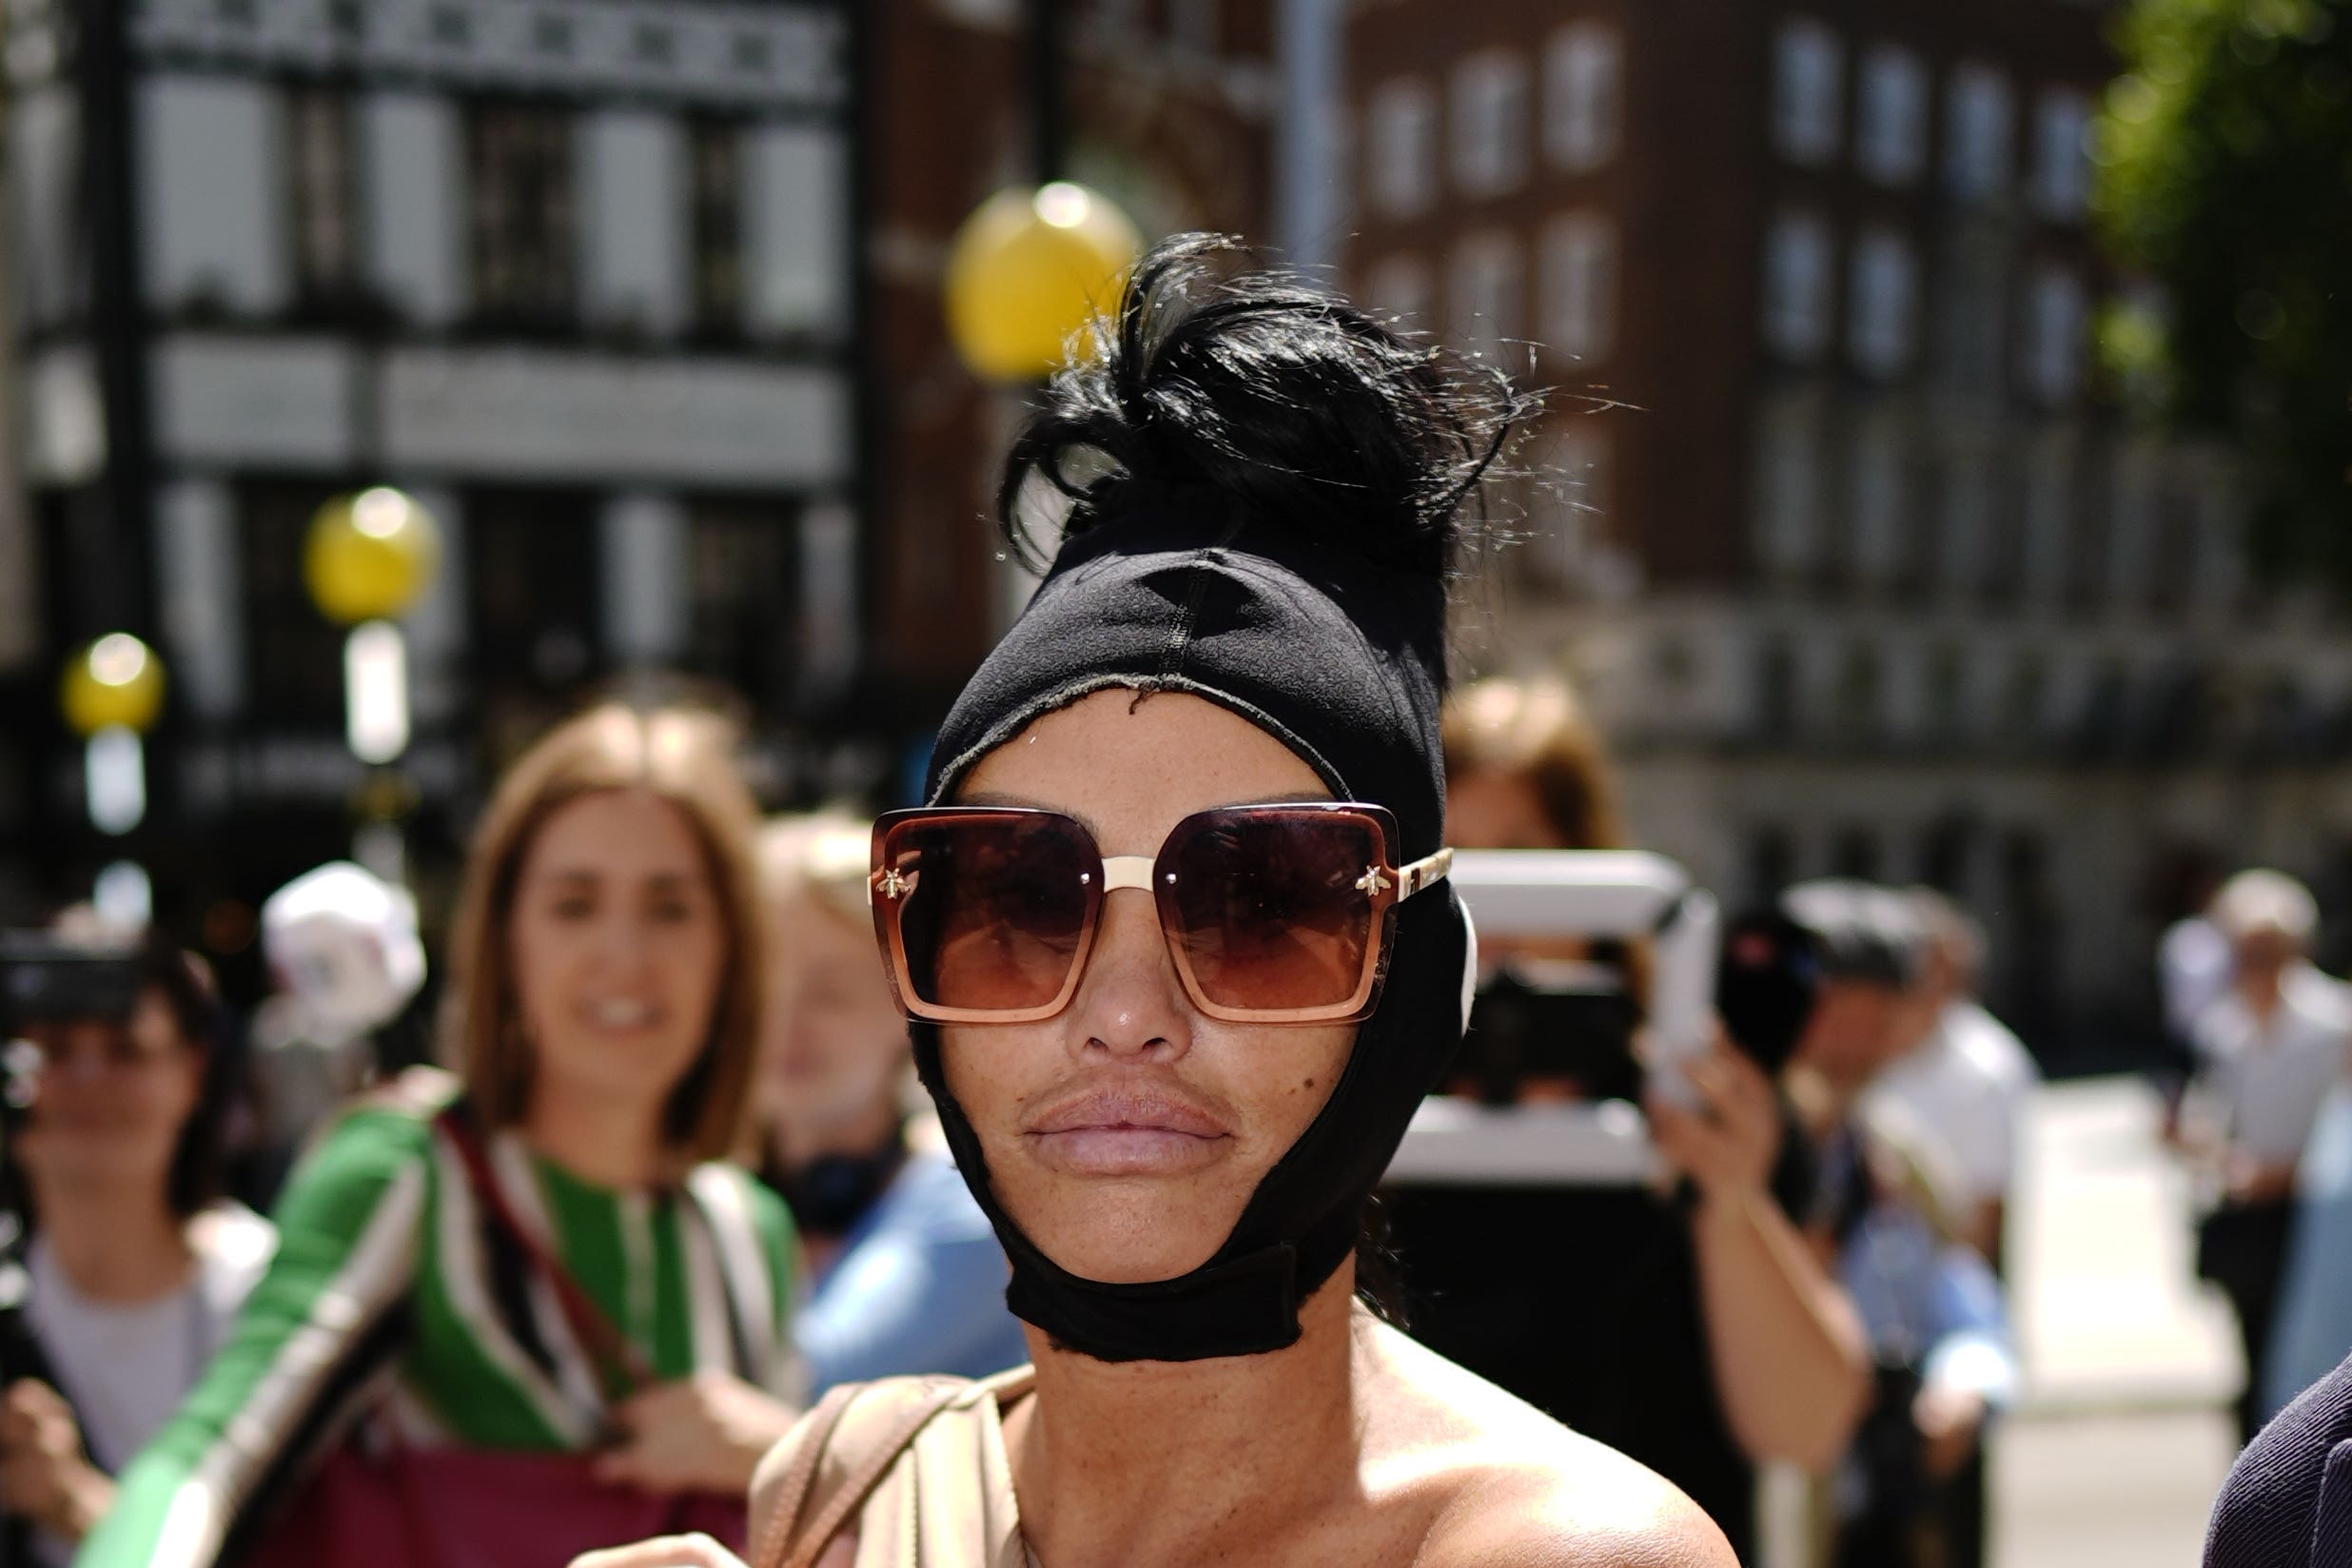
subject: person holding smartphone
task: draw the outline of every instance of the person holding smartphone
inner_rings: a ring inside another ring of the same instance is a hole
[[[1812,1192],[1807,1147],[1767,1068],[1727,1041],[1685,1066],[1696,1107],[1648,1091],[1633,1046],[1649,967],[1641,945],[1485,939],[1480,944],[1490,980],[1464,1055],[1474,1063],[1487,1053],[1480,1033],[1510,1022],[1499,998],[1508,994],[1528,1011],[1521,1032],[1553,1032],[1518,1049],[1513,1100],[1638,1096],[1674,1179],[1666,1188],[1553,1186],[1392,1189],[1384,1199],[1402,1264],[1415,1333],[1579,1430],[1618,1447],[1680,1485],[1715,1519],[1744,1558],[1755,1552],[1755,1465],[1773,1460],[1823,1471],[1841,1454],[1868,1394],[1866,1349],[1851,1304],[1795,1223]],[[1462,688],[1445,709],[1449,841],[1462,849],[1598,850],[1627,847],[1605,748],[1571,689],[1559,682],[1487,678]],[[1619,1004],[1614,1028],[1589,1004],[1596,970]],[[1526,995],[1548,976],[1586,975],[1574,996]],[[1529,1247],[1530,1233],[1558,1240]]]
[[[29,1102],[9,1130],[6,1168],[24,1229],[22,1303],[0,1310],[0,1506],[26,1532],[32,1561],[61,1566],[113,1505],[116,1473],[146,1444],[211,1360],[273,1253],[276,1234],[266,1221],[221,1196],[220,1156],[226,1087],[219,1003],[199,962],[160,938],[65,940],[48,935],[10,939],[0,961],[18,1016],[1,1020],[23,1045],[16,1092]]]

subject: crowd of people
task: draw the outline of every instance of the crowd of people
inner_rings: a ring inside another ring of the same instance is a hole
[[[163,937],[78,923],[10,941],[5,1159],[9,1288],[0,1294],[0,1563],[586,1563],[610,1568],[922,1563],[1642,1561],[1685,1568],[1755,1560],[1757,1468],[1783,1462],[1815,1477],[1813,1561],[1833,1568],[1982,1562],[1985,1434],[2017,1391],[2002,1261],[2033,1057],[1976,999],[1984,932],[1935,891],[1813,881],[1731,923],[1719,1037],[1695,1056],[1652,1060],[1645,941],[1478,941],[1446,876],[1453,849],[1606,850],[1628,842],[1600,739],[1564,685],[1491,679],[1447,692],[1445,604],[1481,473],[1521,404],[1316,287],[1219,267],[1213,244],[1191,239],[1146,258],[1094,363],[1059,380],[1008,462],[1002,509],[1016,546],[1034,479],[1068,501],[1044,587],[946,719],[920,806],[759,820],[719,720],[688,709],[602,703],[563,723],[509,766],[475,832],[447,940],[431,954],[407,893],[342,863],[298,877],[263,912],[275,994],[232,1021],[200,964]],[[2176,1123],[2217,1179],[2200,1254],[2246,1325],[2249,1429],[2341,1355],[2352,1213],[2351,1001],[2305,959],[2317,911],[2296,884],[2264,872],[2234,880],[2169,951],[2205,963],[2185,1024],[2203,1064]],[[1647,1185],[1379,1190],[1417,1107],[1433,1091],[1504,1103],[1629,1099],[1643,1109],[1659,1173]],[[2305,1401],[2288,1410],[2297,1455],[2334,1429]],[[1776,1000],[1735,1009],[1735,978]]]

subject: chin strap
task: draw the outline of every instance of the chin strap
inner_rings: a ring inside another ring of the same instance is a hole
[[[1288,1346],[1299,1339],[1296,1248],[1284,1243],[1169,1281],[1142,1284],[1106,1284],[1068,1275],[1040,1256],[1032,1265],[1062,1276],[1049,1289],[1031,1270],[1016,1269],[1007,1292],[1008,1306],[1018,1316],[1044,1330],[1056,1344],[1107,1362],[1187,1361],[1261,1353]]]

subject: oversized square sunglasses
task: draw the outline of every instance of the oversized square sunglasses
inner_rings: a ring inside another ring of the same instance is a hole
[[[1152,894],[1176,973],[1192,1003],[1206,1016],[1228,1022],[1301,1024],[1359,1021],[1375,1008],[1393,926],[1388,911],[1446,875],[1453,853],[1445,848],[1403,867],[1397,864],[1398,825],[1386,808],[1347,801],[1220,807],[1180,820],[1153,856],[1104,856],[1089,831],[1072,816],[1047,810],[985,806],[924,808],[885,814],[873,828],[870,893],[875,928],[901,1009],[913,1019],[949,1023],[1037,1021],[1061,1013],[1077,991],[1108,893],[1129,889]]]

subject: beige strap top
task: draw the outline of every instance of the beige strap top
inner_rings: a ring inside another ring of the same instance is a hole
[[[890,1379],[834,1389],[788,1434],[766,1467],[783,1464],[768,1518],[754,1519],[755,1568],[810,1568],[833,1538],[853,1529],[856,1539],[854,1568],[1041,1568],[1022,1537],[1001,1421],[1003,1406],[1031,1391],[1034,1370],[1025,1367],[978,1382],[941,1377]]]

